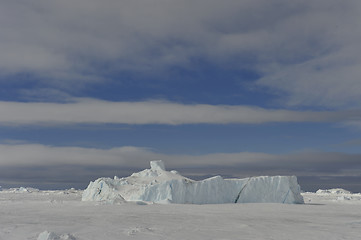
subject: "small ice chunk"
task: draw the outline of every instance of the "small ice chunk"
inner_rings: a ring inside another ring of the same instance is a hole
[[[57,236],[56,235],[56,234],[52,232],[45,231],[41,233],[40,233],[37,239],[38,240],[51,240],[56,239],[59,237]]]
[[[338,196],[337,199],[339,201],[345,201],[352,200],[352,198],[347,196]]]
[[[156,160],[154,161],[150,161],[150,165],[152,170],[158,170],[165,171],[165,166],[163,161],[161,160]]]
[[[59,235],[53,232],[45,231],[41,233],[40,233],[37,239],[38,240],[77,240],[70,234],[63,234]]]
[[[20,187],[18,191],[21,192],[30,192],[26,189],[28,188],[22,187]]]

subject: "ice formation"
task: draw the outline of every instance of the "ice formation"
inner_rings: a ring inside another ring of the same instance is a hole
[[[320,189],[316,191],[316,195],[317,195],[325,199],[330,199],[336,201],[361,201],[361,193],[353,193],[347,190],[340,188],[334,188],[332,189],[325,189],[327,190]]]
[[[349,191],[341,188],[334,188],[332,189],[327,189],[325,190],[321,189],[317,190],[317,192],[315,193],[320,194],[353,194]]]
[[[45,231],[41,233],[40,233],[37,239],[38,240],[75,240],[75,238],[70,234],[62,234],[60,235],[53,232]]]
[[[35,188],[27,187],[21,187],[17,188],[13,188],[5,189],[0,189],[0,191],[8,192],[17,193],[28,193],[39,192],[40,190]]]
[[[151,168],[142,171],[125,178],[100,178],[89,184],[82,196],[82,201],[107,201],[111,202],[140,201],[163,203],[196,204],[246,203],[303,203],[303,198],[300,193],[300,189],[295,176],[270,176],[253,177],[242,179],[224,179],[220,176],[213,177],[200,181],[195,181],[182,176],[175,171],[166,171],[162,160],[150,162]]]

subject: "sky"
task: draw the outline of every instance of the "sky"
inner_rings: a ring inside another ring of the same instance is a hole
[[[43,189],[85,188],[89,182],[99,177],[127,176],[133,172],[148,168],[150,160],[163,159],[167,169],[176,169],[183,175],[196,179],[217,175],[225,177],[244,177],[264,175],[296,175],[303,190],[314,191],[320,188],[342,187],[355,192],[361,192],[361,29],[361,2],[357,0],[294,0],[191,0],[178,1],[172,0],[67,0],[59,1],[37,0],[2,0],[0,7],[0,186],[5,187],[31,186]]]

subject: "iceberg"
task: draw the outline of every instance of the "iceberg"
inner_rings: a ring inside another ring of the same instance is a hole
[[[299,204],[304,203],[300,188],[298,184],[296,176],[267,176],[251,177],[243,179],[223,179],[220,175],[199,181],[192,180],[181,175],[176,171],[166,171],[164,164],[162,160],[150,161],[151,168],[135,173],[128,177],[122,178],[114,177],[114,179],[110,178],[100,178],[90,183],[83,193],[82,197],[82,201],[97,201],[118,202],[133,201],[163,203],[192,204],[211,204],[234,203],[276,203]]]

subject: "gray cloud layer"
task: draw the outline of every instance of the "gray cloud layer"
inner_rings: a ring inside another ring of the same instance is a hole
[[[335,122],[360,121],[361,117],[361,111],[320,112],[306,111],[274,110],[245,106],[215,105],[200,104],[188,105],[169,102],[155,101],[133,102],[112,102],[93,99],[77,99],[77,101],[72,103],[40,103],[0,102],[0,124],[11,125],[36,124],[81,124],[85,123],[98,124],[108,123],[123,124],[167,124],[171,125],[208,123],[209,124],[227,124],[231,123],[248,124],[255,124],[271,122]]]
[[[247,0],[235,1],[199,0],[195,1],[157,0],[140,1],[136,0],[69,0],[59,1],[37,0],[5,0],[0,2],[0,67],[1,73],[7,75],[27,73],[43,78],[45,83],[62,87],[85,81],[99,81],[107,74],[122,71],[142,72],[148,74],[166,70],[171,66],[181,66],[186,67],[192,65],[192,59],[202,59],[218,65],[239,69],[253,69],[264,75],[256,84],[288,94],[282,101],[288,105],[315,105],[333,107],[360,106],[361,98],[361,82],[359,78],[361,74],[361,31],[359,27],[361,6],[361,2],[357,0],[342,1],[334,0],[297,0],[293,1],[281,0]],[[67,79],[72,79],[67,83],[63,83]]]
[[[342,178],[360,178],[361,166],[361,154],[354,154],[315,152],[305,152],[281,155],[251,152],[229,153],[215,153],[204,155],[175,155],[159,153],[147,148],[131,147],[123,147],[108,149],[103,149],[72,147],[55,147],[37,144],[17,144],[13,145],[1,144],[0,149],[1,153],[0,160],[0,180],[8,184],[29,184],[46,186],[47,183],[53,186],[65,186],[70,187],[72,183],[85,185],[96,177],[117,175],[118,176],[126,176],[136,171],[149,167],[149,160],[162,159],[166,162],[167,168],[179,170],[182,174],[195,177],[200,176],[206,176],[219,174],[230,177],[241,177],[265,175],[295,175],[305,177]]]

